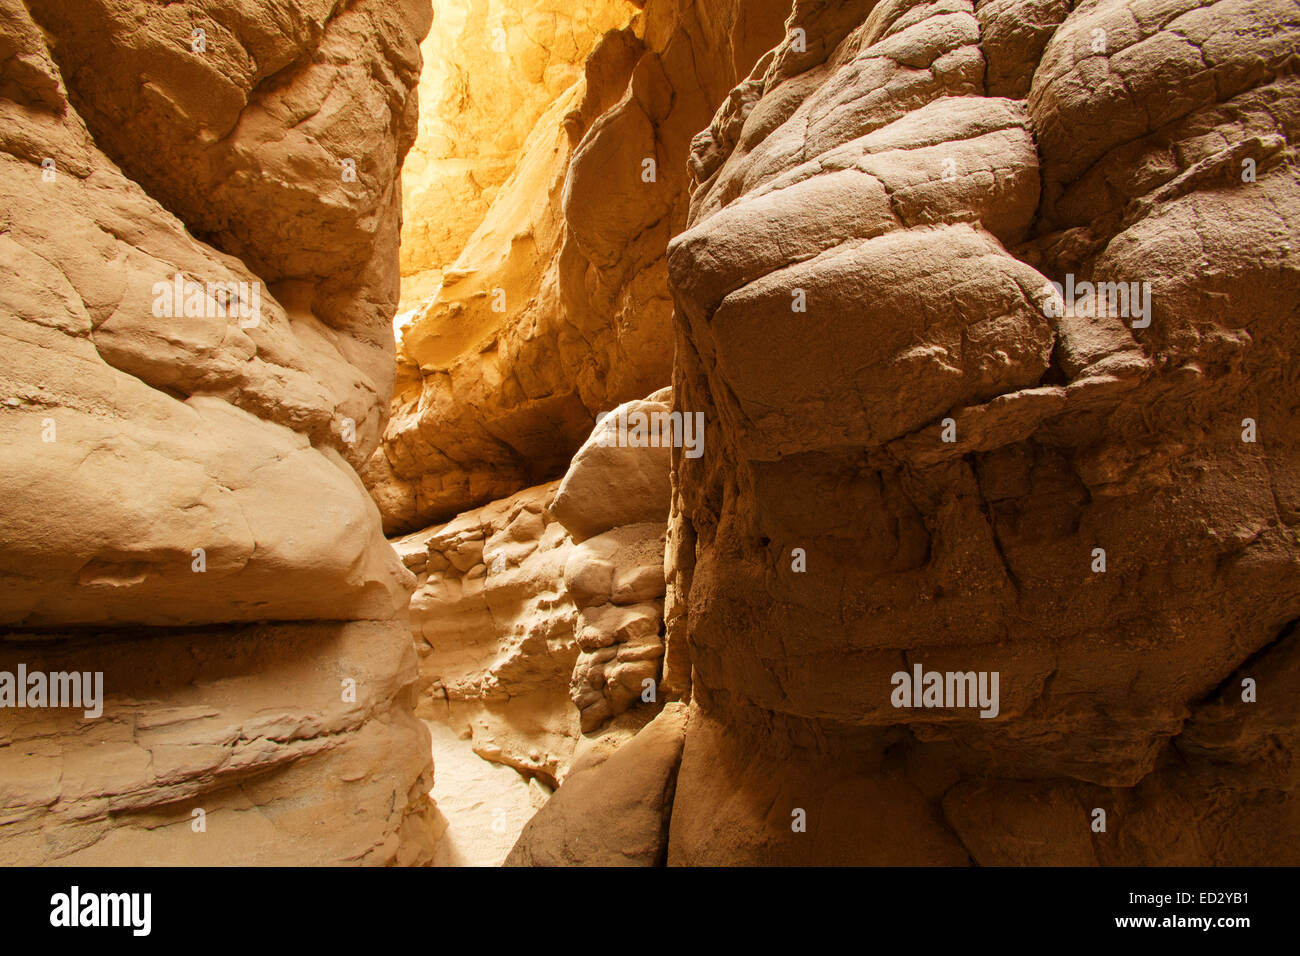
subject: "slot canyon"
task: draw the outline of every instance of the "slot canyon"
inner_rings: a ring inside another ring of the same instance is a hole
[[[7,865],[548,866],[1300,866],[1300,161],[1300,1],[1279,0],[0,0],[0,861]]]

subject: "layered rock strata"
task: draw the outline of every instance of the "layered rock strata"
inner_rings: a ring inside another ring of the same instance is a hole
[[[430,26],[428,5],[417,2],[242,4],[210,0],[182,5],[2,0],[0,4],[0,288],[0,432],[5,446],[0,554],[1,671],[102,675],[98,706],[0,710],[0,858],[9,863],[413,863],[432,856],[427,734],[413,715],[416,670],[405,617],[412,579],[383,537],[378,513],[353,469],[374,449],[386,419],[394,365],[390,324],[398,290],[399,162],[413,140],[420,40]]]
[[[0,0],[0,428],[8,454],[0,470],[0,859],[7,863],[554,864],[1294,864],[1300,498],[1294,329],[1300,308],[1298,7],[1282,0],[762,0],[598,2],[562,11],[544,0],[447,0],[420,76],[429,7],[416,1],[140,4]],[[670,419],[701,440],[646,447],[632,416]],[[429,122],[413,163],[402,260],[401,168],[421,115]],[[402,349],[391,344],[401,271],[408,277]]]

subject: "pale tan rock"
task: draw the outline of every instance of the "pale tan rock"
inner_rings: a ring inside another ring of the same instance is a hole
[[[171,629],[166,634],[64,633],[40,646],[10,630],[0,644],[0,670],[13,674],[22,663],[30,670],[103,672],[102,717],[87,719],[82,709],[0,709],[0,859],[7,865],[275,865],[414,864],[433,857],[428,732],[411,714],[416,672],[408,634],[400,622],[251,625],[220,632]]]
[[[663,864],[667,850],[668,813],[673,797],[687,719],[686,708],[680,704],[669,705],[638,734],[597,765],[576,770],[526,826],[504,864],[508,866],[650,866]]]
[[[264,620],[390,618],[401,609],[410,579],[396,565],[354,475],[336,452],[361,454],[367,420],[374,431],[383,416],[340,336],[331,341],[311,315],[293,317],[264,289],[259,311],[242,315],[159,315],[157,282],[169,293],[177,272],[201,282],[264,283],[237,260],[202,244],[99,152],[76,112],[32,109],[20,100],[2,100],[6,121],[0,163],[5,165],[10,227],[0,241],[9,280],[0,301],[0,332],[7,341],[0,426],[12,451],[0,476],[12,502],[0,551],[0,618],[11,625],[111,622],[161,624]],[[9,25],[30,44],[40,44],[32,21],[15,17]],[[55,167],[52,181],[44,176],[36,140],[45,138]]]
[[[570,696],[581,713],[581,729],[587,733],[639,701],[647,703],[657,701],[663,648],[664,524],[656,522],[623,525],[585,541],[575,547],[564,568],[565,585],[577,609],[576,640],[579,650],[570,685]]]
[[[574,634],[578,614],[565,588],[564,567],[573,547],[562,526],[547,511],[557,485],[554,481],[460,516],[451,522],[396,540],[396,546],[419,571],[417,588],[411,602],[411,626],[420,656],[423,694],[419,714],[427,720],[444,722],[458,731],[470,727],[471,737],[464,749],[553,785],[566,774],[578,733],[577,716],[568,697],[569,680],[578,652]]]
[[[637,703],[658,702],[662,655],[665,527],[661,519],[669,499],[668,471],[672,443],[685,436],[679,415],[677,432],[670,427],[671,389],[662,389],[642,401],[624,403],[598,423],[560,483],[550,510],[578,543],[563,568],[566,590],[577,609],[576,640],[580,651],[574,669],[569,694],[581,713],[581,730],[588,732]]]
[[[439,720],[426,720],[433,742],[434,765],[437,769],[431,796],[435,804],[435,814],[443,822],[432,866],[498,866],[503,862],[527,822],[549,798],[550,789],[535,777],[527,778],[508,765],[483,759],[471,749],[452,726]]]
[[[292,312],[307,313],[301,337],[327,353],[336,350],[362,373],[363,405],[387,396],[392,374],[391,316],[397,300],[401,160],[415,137],[419,41],[430,28],[430,5],[420,0],[335,4],[301,0],[274,8],[245,0],[203,0],[198,4],[136,7],[104,0],[32,3],[34,16],[46,31],[72,102],[101,149],[196,234],[248,263]],[[386,418],[376,415],[361,433],[353,464],[363,462]],[[192,35],[203,29],[202,49]]]
[[[433,794],[445,826],[437,860],[445,864],[498,862],[527,819],[519,813],[528,786],[550,789],[564,781],[575,765],[592,766],[638,730],[659,707],[658,681],[663,650],[664,522],[621,523],[575,545],[556,506],[561,488],[594,488],[605,498],[641,485],[661,485],[658,511],[667,507],[668,449],[590,446],[612,455],[577,457],[564,480],[533,488],[393,542],[404,565],[420,579],[411,605],[413,630],[421,656],[424,694],[419,711],[434,731],[438,784]],[[646,506],[635,502],[601,514],[616,522],[633,521]],[[666,410],[667,391],[634,406]],[[614,488],[573,476],[594,470]],[[478,766],[484,761],[511,768],[507,773]],[[571,499],[580,514],[585,500]]]
[[[329,5],[214,2],[135,9],[115,3],[0,3],[0,339],[0,433],[8,453],[1,469],[0,666],[103,671],[102,716],[61,709],[0,709],[4,787],[0,859],[25,865],[426,863],[434,854],[428,734],[414,717],[416,672],[405,611],[413,579],[382,536],[379,513],[351,466],[365,460],[382,430],[392,371],[390,321],[396,297],[397,173],[413,127],[413,88],[429,8],[418,3]],[[340,180],[339,158],[363,143],[371,152],[355,183]],[[222,301],[233,286],[245,308]],[[190,42],[201,27],[208,46]]]
[[[11,455],[0,471],[0,659],[104,668],[111,687],[102,721],[58,711],[0,711],[0,860],[19,862],[499,863],[541,864],[1246,865],[1297,863],[1295,750],[1300,489],[1294,327],[1300,300],[1297,15],[1283,0],[724,0],[552,8],[539,0],[448,0],[424,81],[429,131],[409,172],[404,340],[391,381],[401,158],[414,137],[423,4],[291,2],[274,10],[237,0],[151,6],[0,2],[0,435]],[[998,713],[895,707],[892,677],[915,668],[1000,675]],[[704,418],[703,452],[604,443],[595,417],[622,404]],[[154,284],[176,273],[200,282],[262,283],[260,320],[153,312]],[[1134,284],[1152,293],[1142,321],[1056,300],[1052,283]],[[403,612],[412,581],[417,682]],[[430,742],[442,766],[428,804]],[[357,183],[337,174],[356,155]]]
[[[589,732],[642,699],[656,702],[662,627],[664,525],[660,522],[622,523],[576,546],[555,511],[560,491],[580,471],[594,469],[621,488],[633,480],[660,485],[666,508],[667,449],[607,448],[613,457],[578,458],[564,480],[528,490],[393,542],[406,567],[418,574],[418,585],[411,603],[411,618],[430,702],[421,715],[472,726],[474,751],[554,782],[564,778],[577,734],[569,697],[581,713],[581,732]],[[635,520],[644,507],[636,502],[606,514],[621,522]],[[658,402],[633,404],[666,409]]]
[[[551,510],[577,542],[622,525],[666,521],[670,494],[669,479],[671,445],[660,443],[668,434],[665,424],[671,409],[671,397],[666,401],[633,401],[619,406],[598,423],[575,456],[558,489]]]

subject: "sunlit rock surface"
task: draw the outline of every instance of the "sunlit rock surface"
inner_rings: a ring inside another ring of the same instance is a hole
[[[418,305],[402,334],[393,416],[381,448],[363,472],[391,534],[409,532],[562,474],[599,414],[670,384],[673,350],[665,254],[668,239],[685,225],[690,142],[728,90],[781,35],[784,0],[730,0],[706,6],[660,1],[599,36],[574,83],[552,99],[528,132],[509,174],[481,216],[470,206],[443,203],[436,211],[407,217],[475,225],[453,256],[440,251],[441,285]],[[508,75],[521,68],[528,42],[506,25]],[[423,132],[431,150],[463,121],[435,119]],[[494,104],[479,105],[471,84],[469,117]],[[532,87],[521,103],[539,103]],[[526,105],[508,128],[532,113]],[[444,167],[427,167],[434,183]]]
[[[379,513],[353,469],[371,453],[387,418],[394,362],[390,323],[397,300],[400,161],[414,136],[420,40],[430,25],[427,2],[255,3],[216,1],[163,5],[4,1],[0,6],[0,339],[0,433],[4,446],[0,532],[0,670],[103,673],[99,716],[77,708],[0,709],[0,861],[25,864],[420,863],[433,857],[428,731],[414,718],[416,661],[405,612],[413,580],[383,537]]]

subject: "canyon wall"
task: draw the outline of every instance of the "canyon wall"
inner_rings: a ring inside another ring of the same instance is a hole
[[[1294,498],[1296,378],[1288,329],[1300,303],[1294,243],[1297,10],[1289,4],[865,0],[693,5],[654,1],[594,44],[582,78],[540,113],[505,182],[403,334],[392,422],[364,473],[390,534],[461,516],[414,536],[479,609],[473,629],[440,630],[460,600],[422,578],[426,716],[545,684],[545,719],[463,711],[449,726],[477,752],[543,786],[508,864],[965,863],[1293,863],[1269,835],[1295,832],[1293,621],[1300,616]],[[673,450],[669,525],[603,524],[637,485],[630,472],[601,477],[598,414],[664,385],[672,366],[672,409],[705,420],[703,456]],[[999,682],[988,702],[899,698],[928,671]],[[485,557],[508,542],[530,549],[524,586]],[[588,760],[581,749],[612,721],[622,729]],[[640,680],[654,684],[655,703],[636,702]],[[458,551],[466,528],[484,557]]]
[[[691,709],[672,809],[668,863],[1248,864],[1297,862],[1295,619],[1300,615],[1296,322],[1300,308],[1300,182],[1292,143],[1300,119],[1299,10],[1294,3],[1109,0],[1087,3],[797,0],[786,37],[733,92],[694,147],[691,216],[667,258],[677,307],[675,407],[707,415],[707,453],[695,460],[674,452],[674,504],[669,538],[668,667],[689,690]],[[1000,675],[1000,705],[990,714],[943,699],[900,699],[893,675],[916,670]]]
[[[667,288],[665,248],[686,219],[689,142],[733,84],[780,35],[785,0],[729,0],[719,4],[655,3],[597,40],[575,83],[548,105],[527,136],[514,168],[431,295],[419,305],[402,335],[393,415],[380,449],[363,472],[391,534],[413,531],[561,475],[601,412],[670,384],[672,362],[671,303]],[[474,221],[454,205],[427,212],[436,224],[407,228],[438,231],[442,221]]]
[[[1268,864],[1300,862],[1296,764],[1300,654],[1300,386],[1293,357],[1300,300],[1300,172],[1292,143],[1300,117],[1300,8],[1288,0],[438,0],[433,33],[428,0],[197,0],[183,4],[0,0],[0,430],[7,453],[0,469],[0,861],[12,864]],[[76,673],[77,706],[44,706],[71,682]]]
[[[435,788],[440,837],[435,864],[500,864],[528,821],[574,770],[596,766],[630,738],[658,713],[660,665],[663,652],[664,537],[669,504],[669,449],[627,446],[626,416],[638,412],[667,412],[670,392],[666,389],[644,400],[625,404],[592,432],[563,478],[456,516],[451,522],[393,540],[394,547],[418,580],[409,615],[421,672],[418,712],[434,736]]]
[[[362,472],[400,554],[418,579],[410,617],[422,670],[420,714],[433,732],[441,835],[438,863],[499,863],[502,834],[514,835],[575,767],[590,771],[653,717],[662,705],[663,555],[669,494],[669,449],[617,447],[628,425],[598,417],[614,408],[666,415],[672,357],[665,247],[686,216],[690,141],[728,89],[780,35],[785,0],[714,5],[595,3],[582,8],[526,0],[517,3],[449,4],[452,26],[426,40],[421,133],[406,169],[402,310],[393,416],[381,446]],[[545,17],[553,40],[561,23],[573,38],[536,52],[533,36]]]
[[[423,64],[419,86],[421,133],[403,165],[402,312],[419,307],[421,301],[437,294],[440,283],[516,169],[521,153],[539,119],[582,77],[587,58],[603,34],[625,28],[637,8],[627,0],[437,0],[436,26],[421,45]]]
[[[415,136],[419,43],[431,24],[428,2],[297,0],[276,5],[210,0],[182,5],[125,5],[107,0],[0,2],[0,269],[0,419],[4,521],[0,523],[0,671],[84,673],[88,695],[99,672],[103,691],[95,706],[0,710],[0,859],[12,863],[417,863],[433,856],[428,733],[415,716],[417,668],[405,615],[413,580],[383,536],[379,514],[353,469],[370,457],[386,422],[393,378],[392,316],[397,303],[401,160]]]

